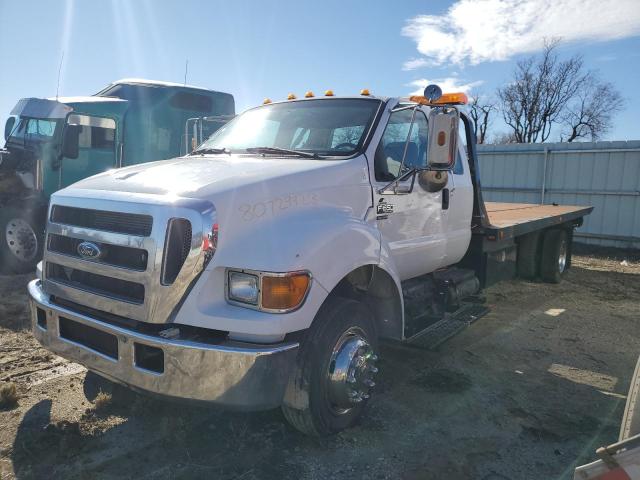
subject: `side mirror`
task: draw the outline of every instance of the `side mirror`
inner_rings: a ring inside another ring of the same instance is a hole
[[[453,168],[456,158],[458,136],[459,112],[454,108],[438,108],[431,111],[429,115],[429,132],[427,159],[428,169],[436,171],[444,171]]]
[[[435,193],[445,188],[448,182],[448,175],[449,175],[447,171],[422,170],[418,174],[418,182],[421,188],[430,193]]]
[[[12,132],[16,122],[16,117],[10,116],[7,120],[5,124],[4,133],[4,138],[6,142]]]
[[[79,138],[81,130],[81,126],[74,124],[67,124],[63,135],[62,148],[62,155],[66,158],[73,159],[77,159],[79,155]]]

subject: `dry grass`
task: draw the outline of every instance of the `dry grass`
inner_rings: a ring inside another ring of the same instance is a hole
[[[94,401],[94,409],[97,411],[105,408],[111,404],[112,400],[112,395],[109,393],[103,392],[101,389]]]
[[[6,409],[11,408],[17,405],[18,399],[19,397],[17,391],[16,384],[12,382],[3,383],[0,387],[0,409]]]

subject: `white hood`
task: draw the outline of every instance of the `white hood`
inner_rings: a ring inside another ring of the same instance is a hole
[[[301,187],[308,190],[347,183],[359,183],[367,179],[366,164],[363,159],[339,160],[292,159],[239,156],[184,157],[144,164],[106,172],[80,181],[72,185],[69,189],[98,190],[148,194],[154,195],[213,200],[219,194],[250,186],[274,187],[281,180],[295,183],[287,185],[289,189],[297,189]]]

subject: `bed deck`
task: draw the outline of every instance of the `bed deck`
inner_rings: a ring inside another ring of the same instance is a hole
[[[592,211],[594,207],[559,205],[547,205],[512,203],[485,202],[490,227],[485,228],[485,233],[489,236],[493,234],[502,239],[524,234],[558,224],[580,219]]]

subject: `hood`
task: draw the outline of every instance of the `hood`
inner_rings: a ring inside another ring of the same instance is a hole
[[[113,170],[82,180],[68,188],[74,189],[114,191],[130,193],[212,200],[217,194],[252,186],[292,181],[288,188],[316,188],[325,185],[337,185],[345,182],[352,183],[367,180],[366,163],[362,157],[348,160],[325,160],[258,157],[232,155],[234,156],[209,156],[183,157]]]

